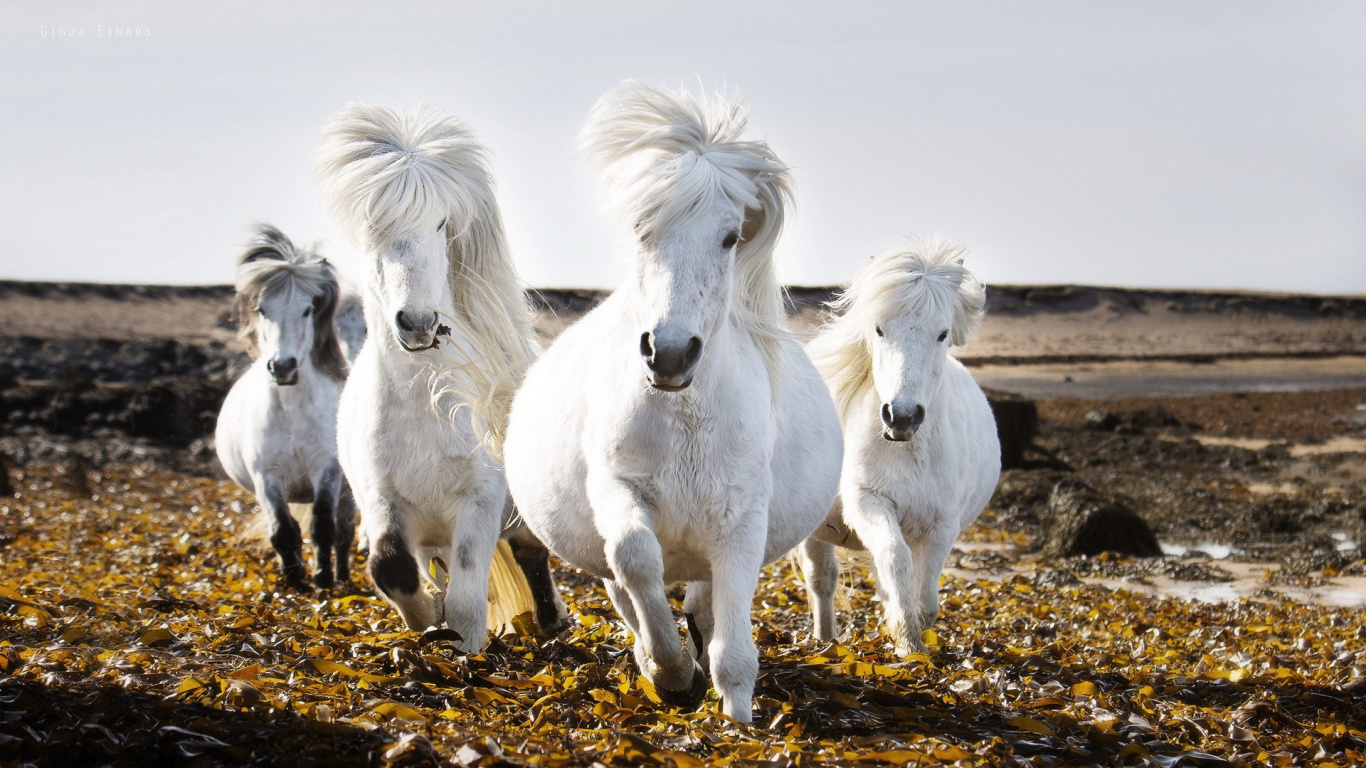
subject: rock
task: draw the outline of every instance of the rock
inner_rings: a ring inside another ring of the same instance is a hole
[[[1098,555],[1104,551],[1143,557],[1155,557],[1163,554],[1154,534],[1143,518],[1133,511],[1121,497],[1102,493],[1076,480],[1066,479],[1055,485],[1050,495],[1045,513],[1040,541],[1036,542],[1045,557],[1064,557],[1078,555]]]
[[[1034,402],[1016,394],[988,389],[986,393],[994,416],[1001,449],[1001,461],[1003,470],[1024,466],[1024,452],[1031,447],[1038,428],[1038,419],[1037,408]]]

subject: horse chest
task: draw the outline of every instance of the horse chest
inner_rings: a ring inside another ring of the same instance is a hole
[[[762,422],[746,423],[746,419],[730,417],[723,411],[693,400],[678,398],[640,410],[627,424],[612,455],[620,473],[636,487],[643,501],[656,512],[657,524],[666,536],[671,531],[682,537],[725,517],[734,511],[745,494],[753,491],[772,451],[765,449],[765,434]]]

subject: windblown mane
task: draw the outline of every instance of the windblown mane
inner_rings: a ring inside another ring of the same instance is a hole
[[[764,141],[740,140],[749,115],[743,103],[718,95],[711,99],[656,89],[635,81],[626,81],[604,95],[596,104],[580,137],[580,148],[598,169],[610,192],[644,242],[659,236],[663,231],[708,208],[720,195],[747,209],[736,257],[736,282],[731,311],[732,321],[749,332],[764,356],[776,392],[785,331],[782,292],[777,276],[772,253],[784,224],[785,208],[792,203],[792,190],[788,170]]]
[[[829,305],[835,315],[808,346],[808,353],[828,385],[842,418],[858,397],[872,385],[872,359],[867,340],[881,318],[901,314],[926,315],[951,312],[951,344],[957,346],[964,345],[983,317],[985,305],[985,287],[963,264],[967,249],[939,236],[928,242],[912,236],[904,246],[875,256],[861,268],[848,288]]]
[[[334,321],[339,295],[338,280],[332,266],[312,248],[298,247],[275,226],[262,223],[255,226],[255,235],[238,259],[233,315],[239,329],[239,337],[247,342],[251,356],[255,358],[260,353],[256,343],[257,310],[263,298],[278,291],[298,290],[313,298],[314,343],[310,355],[313,365],[325,375],[340,383],[347,376],[347,364],[338,340]]]
[[[487,153],[463,122],[422,106],[405,112],[353,103],[328,122],[317,161],[321,187],[337,218],[346,224],[360,245],[375,250],[444,218],[449,265],[448,278],[456,314],[444,319],[461,328],[472,349],[458,359],[431,355],[441,368],[432,381],[433,405],[445,394],[455,394],[457,404],[448,415],[468,406],[478,434],[495,455],[501,446],[512,396],[536,353],[529,308],[508,250]]]

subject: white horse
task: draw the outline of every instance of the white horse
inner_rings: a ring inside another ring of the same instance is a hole
[[[342,350],[349,363],[353,363],[364,343],[367,333],[361,297],[348,281],[342,280],[340,284],[340,296],[335,321]]]
[[[529,370],[513,406],[505,445],[509,485],[525,521],[559,556],[605,581],[608,594],[635,638],[636,663],[665,701],[695,707],[707,690],[706,673],[683,649],[665,592],[667,582],[688,581],[685,608],[690,620],[689,651],[706,660],[727,716],[748,723],[759,659],[751,634],[751,605],[761,568],[801,542],[823,518],[836,493],[842,444],[836,412],[827,389],[798,344],[783,330],[784,312],[772,256],[790,194],[788,173],[765,143],[739,139],[747,118],[742,106],[719,98],[710,103],[628,82],[607,93],[598,103],[582,136],[583,147],[618,193],[639,240],[631,278],[608,299],[564,332]]]
[[[839,314],[807,348],[826,380],[840,410],[846,442],[839,499],[826,522],[802,547],[803,568],[812,602],[814,635],[821,641],[835,638],[834,595],[838,571],[834,546],[870,550],[888,628],[900,655],[925,650],[920,634],[937,619],[939,576],[956,537],[979,515],[993,493],[1000,471],[1000,450],[993,414],[981,389],[962,364],[948,354],[950,345],[964,345],[984,314],[985,288],[963,265],[965,250],[941,238],[925,243],[913,238],[907,245],[872,258],[833,306]]]
[[[311,535],[316,555],[315,586],[328,588],[335,580],[349,582],[349,557],[354,535],[354,513],[338,461],[335,428],[339,392],[347,371],[334,326],[339,286],[332,267],[312,250],[296,247],[281,231],[268,225],[259,225],[255,238],[239,259],[234,312],[242,338],[248,341],[256,361],[233,385],[221,409],[216,428],[216,450],[225,472],[236,482],[254,495],[269,518],[270,541],[281,561],[286,581],[295,588],[306,587],[300,526],[290,514],[289,503],[312,504]]]
[[[341,461],[356,497],[369,547],[368,569],[378,589],[398,610],[409,627],[419,631],[444,620],[462,639],[457,644],[472,652],[486,645],[490,566],[512,512],[503,470],[488,448],[499,444],[514,386],[535,354],[529,309],[508,252],[485,151],[462,122],[422,109],[407,112],[353,105],[336,115],[327,127],[318,160],[319,179],[335,213],[365,249],[367,264],[362,296],[368,334],[342,395],[338,423]],[[567,613],[551,579],[547,551],[525,528],[511,534],[512,555],[530,581],[537,621],[548,632],[561,626]],[[447,571],[446,585],[430,575],[433,561]],[[424,591],[422,577],[444,590],[444,598]]]

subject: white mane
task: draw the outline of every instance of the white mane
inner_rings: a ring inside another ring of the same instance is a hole
[[[696,213],[707,209],[720,195],[747,209],[737,252],[735,298],[731,309],[732,321],[749,332],[763,354],[771,377],[776,380],[784,331],[785,312],[772,254],[784,223],[784,208],[792,201],[790,174],[765,142],[739,140],[749,118],[744,104],[718,96],[708,101],[685,93],[670,93],[629,80],[605,94],[594,107],[580,137],[580,147],[600,173],[614,199],[633,224],[638,235],[647,242]]]
[[[904,246],[877,255],[862,267],[848,288],[829,305],[836,314],[808,346],[808,353],[828,384],[842,417],[859,395],[872,385],[872,356],[866,340],[881,318],[897,315],[933,315],[951,312],[951,341],[954,346],[964,345],[983,317],[985,305],[985,287],[963,264],[967,249],[939,236],[928,242],[913,236]]]
[[[433,404],[444,394],[456,394],[458,408],[470,407],[477,431],[493,447],[500,446],[513,393],[535,355],[530,312],[507,247],[486,151],[463,122],[422,106],[407,112],[352,104],[336,116],[325,129],[317,164],[322,190],[338,218],[347,223],[362,246],[376,249],[445,218],[450,281],[455,315],[445,318],[461,328],[471,348],[468,358],[453,360],[432,354],[442,368],[433,379]]]

